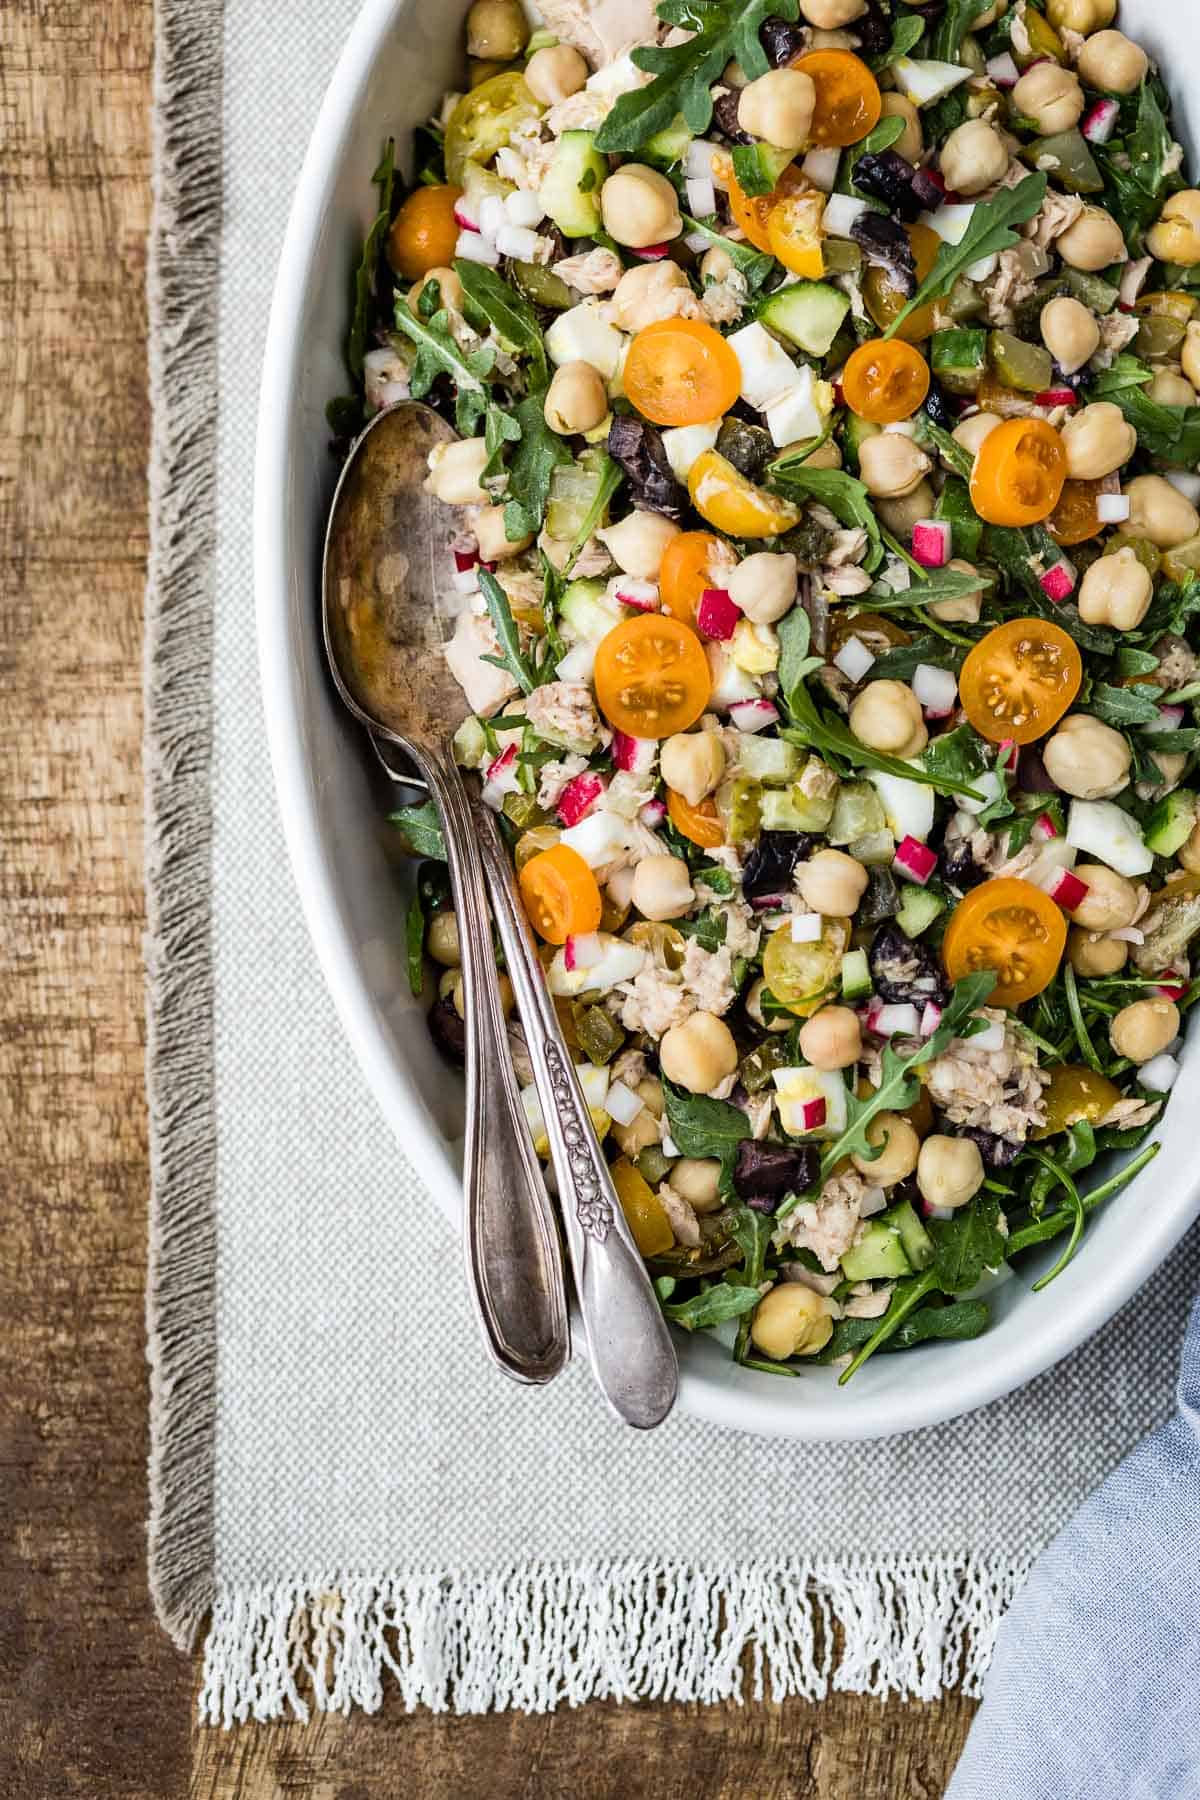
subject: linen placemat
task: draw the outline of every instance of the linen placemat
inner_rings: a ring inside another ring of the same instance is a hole
[[[1000,1615],[1036,1552],[1123,1453],[1168,1411],[1185,1316],[1200,1270],[1196,1232],[1117,1320],[1070,1359],[1011,1398],[947,1426],[878,1445],[800,1445],[739,1436],[677,1415],[651,1437],[624,1432],[607,1414],[581,1366],[544,1393],[515,1388],[491,1368],[477,1339],[453,1236],[387,1129],[344,1042],[301,920],[272,794],[257,690],[250,511],[256,394],[275,262],[302,152],[356,0],[159,0],[155,220],[152,254],[153,521],[146,674],[149,1062],[154,1190],[148,1315],[152,1377],[150,1577],[161,1622],[181,1647],[207,1629],[201,1717],[224,1722],[379,1704],[390,1679],[410,1706],[544,1709],[597,1696],[714,1700],[739,1693],[821,1695],[828,1687],[929,1697],[956,1683],[976,1693]]]

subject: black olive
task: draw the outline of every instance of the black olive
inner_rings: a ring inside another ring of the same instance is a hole
[[[739,1198],[758,1210],[773,1213],[786,1193],[805,1193],[818,1182],[820,1170],[820,1155],[813,1146],[793,1146],[763,1142],[748,1138],[739,1142],[732,1182]]]
[[[466,1050],[465,1023],[459,1016],[450,997],[435,1001],[427,1016],[429,1030],[435,1044],[448,1059],[460,1066],[464,1065]]]
[[[990,1169],[1005,1169],[1011,1167],[1019,1155],[1023,1146],[980,1128],[948,1124],[946,1128],[950,1133],[973,1141],[979,1149],[984,1164]]]
[[[912,182],[915,171],[913,165],[892,148],[881,152],[863,154],[854,165],[853,184],[863,193],[884,202],[892,216],[914,222],[923,208],[913,191]]]
[[[881,54],[889,48],[891,40],[891,29],[889,21],[875,0],[868,0],[867,12],[853,22],[853,30],[858,37],[860,52],[867,55]]]
[[[945,391],[936,381],[931,381],[924,405],[924,409],[932,422],[945,430],[951,431],[958,422],[958,410]]]
[[[868,963],[874,987],[879,996],[888,1003],[911,1003],[920,1006],[929,1001],[944,1005],[949,999],[949,985],[937,953],[926,945],[909,937],[897,923],[889,921],[877,931],[868,952]]]
[[[731,90],[717,96],[713,102],[713,114],[715,122],[722,134],[730,141],[736,144],[749,144],[754,141],[753,137],[741,128],[738,121],[739,91]]]
[[[791,64],[804,49],[806,41],[806,32],[802,27],[777,17],[770,17],[764,21],[759,30],[760,40],[772,67],[779,68]]]
[[[941,879],[961,892],[982,882],[988,873],[974,858],[968,838],[959,837],[945,842],[939,854],[939,874]]]
[[[1017,786],[1023,793],[1052,795],[1058,791],[1047,770],[1043,758],[1038,749],[1032,746],[1021,746],[1017,768]]]
[[[916,292],[916,270],[914,254],[907,235],[901,222],[881,213],[867,212],[857,217],[851,228],[852,239],[860,246],[868,263],[885,269],[895,286],[908,298]]]
[[[757,896],[783,894],[790,891],[792,876],[796,863],[811,856],[817,840],[811,834],[780,831],[764,831],[747,857],[742,874],[743,895],[749,900]]]
[[[911,184],[911,189],[922,210],[935,211],[945,202],[945,190],[925,168],[914,169]]]
[[[614,416],[607,440],[608,452],[627,474],[631,487],[630,497],[640,509],[656,512],[677,522],[682,519],[687,502],[686,493],[674,476],[660,434],[653,425],[634,416]]]

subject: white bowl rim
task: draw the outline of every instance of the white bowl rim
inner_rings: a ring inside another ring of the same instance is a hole
[[[288,852],[310,936],[341,1022],[385,1119],[421,1170],[443,1212],[456,1224],[462,1208],[458,1176],[444,1143],[432,1132],[385,1040],[361,969],[343,927],[330,864],[311,809],[311,777],[301,745],[302,694],[289,648],[287,495],[290,454],[286,423],[293,368],[305,353],[300,332],[303,287],[351,121],[402,0],[365,0],[330,81],[298,178],[275,283],[260,390],[254,490],[254,571],[261,687],[273,772]],[[822,1441],[850,1441],[886,1437],[942,1423],[1009,1393],[1059,1361],[1102,1326],[1161,1264],[1200,1210],[1200,1190],[1187,1205],[1151,1209],[1125,1257],[1105,1263],[1096,1257],[1088,1286],[1060,1294],[1025,1341],[1002,1352],[980,1357],[952,1395],[936,1380],[910,1384],[900,1405],[894,1392],[871,1395],[812,1382],[801,1406],[789,1402],[790,1384],[761,1380],[754,1390],[724,1387],[691,1369],[686,1353],[681,1358],[680,1407],[716,1425],[770,1436]]]

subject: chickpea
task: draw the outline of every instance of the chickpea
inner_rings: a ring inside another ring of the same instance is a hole
[[[1002,422],[999,415],[986,411],[981,411],[973,414],[956,426],[951,435],[972,456],[976,455],[983,442]]]
[[[1111,797],[1128,786],[1131,751],[1124,737],[1113,728],[1086,714],[1069,714],[1043,747],[1043,760],[1053,782],[1073,797],[1090,800]]]
[[[1191,406],[1197,403],[1197,391],[1193,383],[1200,378],[1200,333],[1195,339],[1191,335],[1197,326],[1190,324],[1183,348],[1184,371],[1170,367],[1159,367],[1147,389],[1148,396],[1158,404],[1169,406]]]
[[[1149,60],[1144,50],[1119,30],[1107,29],[1095,34],[1085,43],[1076,61],[1076,67],[1081,80],[1087,85],[1105,92],[1125,94],[1132,93],[1141,83],[1149,69]]]
[[[476,537],[481,561],[491,563],[519,554],[532,543],[532,534],[526,534],[516,540],[508,538],[505,520],[505,506],[498,504],[483,508],[472,522],[472,529]]]
[[[457,919],[453,910],[445,910],[435,914],[429,923],[426,939],[426,948],[432,960],[448,968],[457,968],[462,961]]]
[[[908,684],[894,680],[880,679],[868,683],[852,704],[848,723],[854,736],[868,748],[895,755],[913,756],[926,746],[928,735],[920,705]],[[915,750],[909,747],[919,736],[920,742]]]
[[[881,433],[863,441],[859,449],[860,477],[872,496],[884,498],[898,498],[912,493],[932,467],[931,459],[906,435],[894,433]]]
[[[1153,590],[1153,579],[1132,548],[1126,546],[1116,552],[1103,555],[1086,570],[1080,587],[1078,604],[1081,618],[1089,624],[1109,625],[1120,631],[1131,631],[1139,625],[1149,606]]]
[[[1085,36],[1112,22],[1116,11],[1116,0],[1047,0],[1046,17],[1056,31],[1071,30]]]
[[[408,294],[408,303],[411,310],[417,312],[421,293],[429,281],[438,283],[441,303],[453,311],[461,312],[464,304],[464,293],[460,279],[452,269],[445,267],[435,267],[414,283]]]
[[[939,160],[942,174],[949,188],[967,196],[978,194],[1000,180],[1007,170],[1010,160],[1007,148],[998,131],[984,119],[969,119],[951,131],[942,146]]]
[[[911,1121],[899,1113],[884,1111],[877,1115],[866,1128],[867,1141],[872,1148],[884,1145],[882,1152],[874,1161],[857,1154],[852,1157],[853,1164],[869,1183],[887,1188],[905,1179],[917,1168],[921,1142]]]
[[[861,1029],[856,1013],[848,1006],[826,1005],[805,1022],[799,1033],[799,1047],[805,1062],[812,1067],[824,1071],[832,1071],[850,1067],[858,1061],[862,1053]]]
[[[1068,476],[1077,479],[1098,479],[1116,471],[1132,456],[1137,444],[1136,430],[1125,418],[1119,407],[1111,401],[1098,401],[1087,405],[1071,416],[1062,427],[1061,435],[1067,456]]]
[[[736,1070],[738,1063],[737,1048],[731,1032],[722,1019],[707,1011],[698,1010],[664,1034],[659,1047],[660,1066],[666,1078],[691,1093],[707,1094]]]
[[[756,624],[773,625],[792,608],[797,596],[797,559],[791,552],[754,552],[742,560],[727,578],[726,589],[744,616]]]
[[[1169,197],[1164,205],[1158,221],[1146,235],[1146,250],[1161,261],[1173,262],[1189,267],[1200,263],[1200,190],[1186,189]]]
[[[953,599],[930,603],[927,610],[936,618],[946,622],[979,622],[984,589],[982,583],[978,590]],[[964,575],[975,576],[977,571],[974,565],[962,558],[953,558],[947,565],[948,569]]]
[[[583,433],[594,429],[608,414],[608,397],[604,382],[597,370],[584,361],[575,361],[561,365],[555,372],[544,401],[544,415],[549,428],[560,435]]]
[[[836,30],[862,17],[867,10],[867,0],[800,0],[800,13],[805,22],[820,30]]]
[[[695,898],[686,862],[672,854],[657,854],[643,858],[636,866],[631,898],[633,906],[648,920],[663,921],[679,917],[689,909]]]
[[[726,756],[722,741],[717,732],[698,730],[692,732],[675,734],[664,742],[661,749],[660,766],[663,779],[669,787],[679,792],[690,806],[698,806],[719,785],[725,772]]]
[[[1098,322],[1088,308],[1075,298],[1064,295],[1047,302],[1040,313],[1040,328],[1044,344],[1066,373],[1072,373],[1082,367],[1100,346],[1100,331]]]
[[[1117,1055],[1125,1057],[1137,1064],[1143,1064],[1163,1052],[1180,1031],[1180,1012],[1174,1002],[1164,998],[1139,1000],[1123,1008],[1113,1017],[1110,1027],[1110,1042]]]
[[[1130,516],[1125,528],[1132,536],[1146,538],[1159,549],[1171,549],[1200,533],[1200,514],[1192,503],[1161,475],[1142,475],[1130,482],[1125,490],[1131,506]]]
[[[1068,933],[1067,956],[1074,971],[1079,977],[1090,978],[1115,974],[1126,964],[1129,948],[1123,941],[1076,928]]]
[[[887,92],[882,95],[882,117],[898,117],[904,120],[904,129],[894,146],[895,150],[909,162],[916,163],[922,155],[924,145],[920,114],[914,103],[898,92]]]
[[[631,1159],[636,1158],[644,1149],[661,1144],[662,1133],[660,1124],[665,1108],[661,1082],[656,1077],[646,1076],[633,1090],[643,1102],[643,1107],[629,1125],[622,1125],[615,1121],[610,1125],[611,1134],[623,1154]]]
[[[460,439],[434,447],[429,456],[429,473],[423,485],[426,492],[451,505],[488,504],[492,497],[480,484],[480,478],[489,458],[484,438]]]
[[[764,1030],[778,1033],[790,1030],[790,1020],[786,1017],[781,1018],[777,1015],[768,1017],[762,1011],[762,996],[767,989],[765,980],[759,979],[753,983],[744,1000],[745,1010],[754,1023]]]
[[[467,15],[467,50],[470,57],[482,60],[504,62],[520,56],[529,40],[530,28],[522,8],[515,0],[475,0]]]
[[[842,451],[836,441],[831,437],[826,439],[805,458],[806,468],[815,469],[841,469],[843,465]]]
[[[699,270],[702,282],[723,282],[735,270],[735,264],[727,251],[718,246],[712,246],[702,257],[699,266]]]
[[[829,1342],[833,1328],[831,1301],[798,1282],[785,1282],[774,1285],[759,1303],[753,1314],[750,1329],[751,1339],[757,1349],[773,1360],[783,1361],[791,1357],[817,1354]]]
[[[682,227],[676,190],[664,175],[644,165],[628,162],[603,182],[600,196],[601,210],[605,229],[617,243],[633,248],[643,248],[665,242],[680,235]]]
[[[1084,109],[1084,95],[1079,79],[1073,72],[1049,60],[1035,64],[1022,75],[1012,90],[1011,103],[1014,112],[1030,120],[1036,132],[1042,136],[1051,136],[1071,130],[1077,123]]]
[[[1099,207],[1087,206],[1073,224],[1056,239],[1055,246],[1063,260],[1071,266],[1084,272],[1095,272],[1111,264],[1127,260],[1128,253],[1120,227],[1108,212]]]
[[[867,870],[855,858],[840,850],[827,848],[817,851],[806,861],[796,867],[795,883],[806,905],[812,911],[831,917],[851,918],[854,914],[868,883]]]
[[[537,50],[529,59],[524,70],[524,80],[536,99],[546,107],[557,104],[583,89],[588,78],[588,65],[579,51],[568,45],[561,44]]]
[[[970,1138],[934,1134],[925,1139],[920,1148],[916,1170],[917,1185],[928,1205],[954,1209],[966,1204],[980,1188],[984,1179],[984,1170],[980,1149]]]
[[[812,79],[800,70],[787,67],[771,70],[752,81],[740,91],[736,121],[742,131],[781,149],[798,150],[809,138],[816,101],[816,90]]]
[[[679,303],[674,297],[677,291],[686,289],[691,300],[690,284],[684,269],[668,258],[663,260],[641,264],[626,271],[619,281],[610,301],[612,321],[620,330],[633,333],[675,312]]]
[[[1139,902],[1138,891],[1132,881],[1102,864],[1078,864],[1073,872],[1089,889],[1079,905],[1068,912],[1074,924],[1093,932],[1104,932],[1130,925],[1137,912]]]
[[[875,510],[885,527],[894,535],[905,541],[910,541],[914,526],[920,520],[930,517],[937,500],[929,482],[922,479],[911,493],[900,498],[880,498],[875,501]]]
[[[685,1158],[674,1163],[668,1178],[671,1186],[699,1215],[718,1211],[722,1203],[720,1188],[721,1162],[716,1159]]]
[[[680,527],[657,513],[636,510],[614,524],[596,533],[622,571],[641,579],[657,580],[663,556],[669,543],[679,534]]]

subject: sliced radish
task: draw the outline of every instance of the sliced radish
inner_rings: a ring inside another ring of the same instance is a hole
[[[933,1036],[941,1022],[943,1008],[935,1002],[929,1001],[924,1005],[919,1024],[919,1034],[922,1038]]]
[[[641,612],[658,611],[660,607],[660,594],[658,584],[652,581],[621,574],[611,579],[608,585],[608,596],[621,604]]]
[[[557,806],[557,816],[561,824],[568,828],[578,825],[593,809],[604,795],[605,783],[599,775],[591,771],[585,771],[572,779],[563,790]]]
[[[1119,103],[1113,98],[1102,98],[1095,102],[1087,111],[1080,127],[1082,134],[1088,142],[1095,144],[1106,144],[1116,128],[1119,116]]]
[[[918,885],[925,886],[937,867],[937,853],[912,836],[906,836],[897,846],[893,864],[894,870],[904,878]]]
[[[1001,740],[998,746],[997,753],[997,766],[1011,774],[1015,774],[1018,766],[1019,756],[1019,747],[1012,738]]]
[[[1047,841],[1058,838],[1061,834],[1054,820],[1046,813],[1041,813],[1035,822],[1033,829],[1033,835],[1043,841]]]
[[[991,80],[1001,89],[1008,89],[1015,86],[1020,78],[1020,72],[1012,54],[1006,51],[987,60],[986,71]]]
[[[736,702],[729,707],[730,720],[738,730],[750,734],[759,732],[777,723],[780,717],[779,709],[773,702],[764,698]]]
[[[1139,1085],[1153,1093],[1168,1093],[1175,1083],[1180,1072],[1180,1064],[1174,1056],[1168,1053],[1162,1053],[1141,1066],[1138,1075]]]
[[[629,248],[628,253],[637,260],[644,261],[656,261],[663,260],[669,256],[670,245],[666,242],[640,248]]]
[[[857,636],[851,634],[833,659],[834,664],[852,683],[858,683],[863,679],[876,660],[875,656]]]
[[[951,555],[951,526],[948,521],[925,519],[916,522],[913,527],[911,545],[913,558],[921,565],[928,568],[941,568],[947,564]]]
[[[809,912],[793,914],[791,925],[791,938],[794,943],[818,942],[822,935],[823,925],[822,914]]]
[[[463,231],[478,232],[480,223],[471,208],[464,193],[454,202],[453,215],[455,221]]]
[[[503,196],[487,194],[480,199],[478,206],[478,227],[481,234],[495,241],[500,230],[510,222],[505,208]]]
[[[603,948],[599,934],[593,933],[568,936],[563,947],[564,966],[570,971],[587,969],[598,965],[603,955]]]
[[[1074,591],[1076,584],[1076,572],[1073,565],[1065,558],[1061,558],[1039,576],[1039,584],[1049,599],[1059,605]]]
[[[831,193],[836,183],[842,154],[839,148],[820,147],[810,150],[801,163],[802,172],[815,187],[826,193]]]
[[[920,1020],[915,1003],[895,1003],[882,1005],[873,1015],[871,1029],[881,1036],[920,1036]]]
[[[1164,704],[1159,707],[1157,719],[1144,725],[1140,729],[1144,735],[1154,735],[1162,732],[1178,730],[1182,725],[1185,717],[1184,706],[1175,704]]]
[[[942,718],[948,716],[953,710],[957,700],[958,688],[954,671],[920,663],[914,671],[911,682],[913,694],[920,704],[927,718]]]
[[[544,207],[537,194],[531,190],[516,189],[505,196],[504,206],[508,222],[516,226],[530,228],[537,226],[545,215]]]
[[[1089,891],[1089,885],[1069,869],[1061,868],[1056,871],[1051,884],[1045,890],[1049,895],[1064,911],[1071,912],[1081,904]]]
[[[974,816],[980,814],[989,806],[1004,798],[1006,794],[1006,784],[1002,773],[997,769],[989,769],[971,778],[971,786],[981,798],[974,799],[966,795],[958,796],[958,807],[973,818],[969,831],[974,829]]]
[[[1160,995],[1172,1001],[1177,1001],[1184,996],[1187,991],[1187,984],[1176,984],[1159,984],[1155,990]]]
[[[1131,503],[1126,495],[1119,493],[1102,493],[1097,496],[1096,503],[1097,516],[1101,523],[1122,523],[1130,517]]]
[[[495,234],[494,241],[497,249],[502,255],[526,262],[537,262],[539,250],[543,241],[534,230],[505,222]]]
[[[485,778],[489,782],[497,782],[510,772],[515,773],[517,754],[517,744],[513,742],[506,746],[492,761],[487,768]]]
[[[614,764],[618,770],[638,774],[648,774],[653,769],[658,751],[658,740],[640,738],[615,730],[611,748]]]
[[[647,954],[642,948],[606,933],[597,933],[601,954],[599,960],[584,969],[567,969],[563,947],[557,952],[547,973],[547,984],[552,994],[570,998],[587,991],[605,992],[623,981],[631,980],[639,974],[645,965]]]
[[[662,825],[667,815],[667,809],[663,800],[655,799],[645,803],[640,809],[638,816],[640,822],[652,830],[656,829]]]
[[[1042,408],[1071,407],[1079,404],[1079,398],[1072,388],[1065,386],[1040,391],[1035,397],[1035,404]]]
[[[722,588],[705,588],[702,593],[696,612],[697,627],[702,636],[713,640],[724,641],[731,637],[742,615],[728,591]]]

